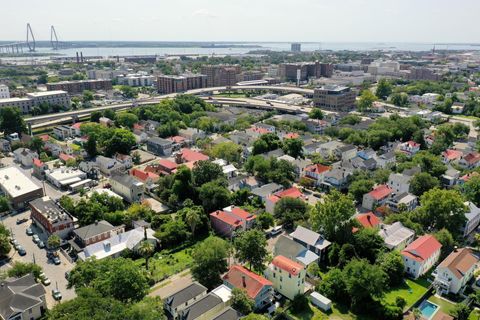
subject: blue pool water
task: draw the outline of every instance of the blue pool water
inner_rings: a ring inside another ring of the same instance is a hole
[[[427,318],[425,319],[430,319],[438,308],[438,306],[432,303],[427,300],[425,300],[420,304],[419,308],[423,317]]]

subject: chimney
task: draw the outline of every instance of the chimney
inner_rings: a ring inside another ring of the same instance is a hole
[[[246,279],[245,275],[242,275],[242,282],[243,288],[246,288]]]

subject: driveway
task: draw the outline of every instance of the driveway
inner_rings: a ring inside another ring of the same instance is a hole
[[[45,287],[47,303],[49,308],[53,307],[56,303],[53,299],[51,293],[51,289],[58,287],[63,296],[62,301],[65,301],[74,298],[76,295],[73,289],[66,289],[67,281],[65,278],[65,272],[72,270],[74,266],[61,254],[59,254],[61,262],[61,264],[57,266],[47,259],[45,249],[41,249],[33,242],[32,237],[26,234],[26,230],[31,224],[31,219],[27,222],[17,225],[16,222],[17,218],[30,218],[30,212],[29,210],[17,215],[7,217],[2,221],[12,233],[14,238],[25,248],[27,254],[22,257],[14,250],[11,251],[10,256],[11,257],[10,266],[14,261],[29,262],[33,262],[42,267],[44,273],[51,281],[50,285]],[[32,228],[42,241],[47,242],[47,236],[45,233],[41,233],[38,228]],[[2,267],[9,267],[7,265]]]

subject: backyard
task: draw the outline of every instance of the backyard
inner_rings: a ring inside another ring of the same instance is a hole
[[[395,304],[395,301],[398,296],[402,297],[407,301],[406,305],[405,310],[409,308],[425,294],[430,284],[425,278],[421,278],[416,280],[407,279],[403,284],[395,288],[393,288],[385,294],[384,301],[391,304]]]
[[[449,314],[451,310],[455,307],[455,304],[448,301],[442,298],[438,297],[434,295],[431,295],[427,300],[439,306],[441,311],[445,313],[445,314]]]
[[[331,320],[373,320],[373,318],[368,316],[360,315],[356,315],[349,311],[347,307],[344,307],[333,302],[332,306],[332,310],[329,312],[324,312],[311,304],[309,304],[309,309],[305,310],[298,314],[294,314],[288,309],[288,314],[291,318],[299,320],[305,320],[309,319],[318,320],[328,319]]]

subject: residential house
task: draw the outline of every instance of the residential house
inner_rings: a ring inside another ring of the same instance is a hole
[[[300,158],[296,159],[288,155],[284,155],[277,158],[279,160],[284,160],[290,163],[294,168],[295,173],[297,177],[299,177],[304,176],[306,168],[312,164],[312,161],[308,159],[302,159]]]
[[[317,254],[310,250],[309,250],[303,245],[297,242],[287,235],[282,235],[278,236],[273,249],[273,256],[282,255],[305,266],[308,266],[313,263],[318,263],[320,258]]]
[[[245,231],[250,229],[254,226],[255,222],[256,216],[251,214],[244,210],[238,207],[233,206],[229,206],[222,210],[218,210],[214,212],[210,213],[210,219],[212,227],[217,234],[229,238],[234,237],[236,232]]]
[[[188,147],[192,144],[192,141],[185,138],[185,137],[180,136],[176,135],[178,136],[174,136],[167,138],[168,140],[172,141],[172,149],[173,151],[177,151],[181,149],[181,148]]]
[[[118,153],[116,153],[114,159],[116,160],[120,163],[125,166],[126,169],[132,168],[133,166],[133,160],[132,156]]]
[[[466,286],[466,285],[474,275],[474,273],[477,268],[479,260],[478,256],[474,254],[472,250],[468,248],[463,248],[459,249],[456,249],[452,252],[440,263],[436,269],[436,274],[434,282],[434,286],[438,294],[457,294],[462,293]]]
[[[445,188],[451,188],[455,186],[458,182],[460,177],[460,171],[457,170],[451,167],[449,167],[446,171],[440,178],[440,180],[442,184]]]
[[[338,190],[342,190],[346,188],[348,184],[349,175],[353,175],[351,171],[344,168],[334,168],[324,173],[324,180],[321,184],[321,188],[329,190],[333,188]]]
[[[36,159],[33,160],[33,166],[32,175],[41,180],[44,180],[46,175],[46,171],[50,169],[49,168],[48,165],[44,164],[41,160],[36,158]]]
[[[206,133],[202,130],[195,128],[189,128],[191,127],[184,129],[180,129],[178,135],[183,137],[191,141],[195,141],[199,139],[203,139],[206,137]]]
[[[387,184],[389,188],[393,190],[396,193],[408,193],[410,189],[410,182],[412,178],[412,176],[405,175],[400,173],[391,173],[389,176]]]
[[[316,134],[323,134],[326,128],[330,127],[330,123],[324,120],[314,119],[309,119],[304,121],[307,126],[308,130]]]
[[[150,164],[145,167],[145,171],[147,172],[151,172],[161,176],[162,175],[169,175],[175,173],[176,170],[178,166],[176,163],[166,159],[160,159],[157,163],[153,164]]]
[[[54,127],[53,132],[53,133],[57,139],[62,140],[73,137],[75,133],[72,129],[72,127],[67,125],[62,125]]]
[[[99,119],[99,123],[104,126],[106,127],[110,127],[114,125],[114,121],[106,117],[100,117]]]
[[[215,315],[223,309],[224,309],[225,305],[222,299],[213,293],[208,293],[197,301],[193,302],[193,304],[184,309],[178,313],[178,320],[210,320]]]
[[[209,157],[200,152],[190,149],[186,148],[182,148],[179,153],[176,154],[175,159],[178,164],[183,163],[189,164],[188,163],[194,164],[199,161],[202,161],[209,160]]]
[[[397,221],[390,225],[384,224],[380,224],[379,235],[384,239],[385,245],[388,249],[393,250],[403,250],[406,246],[412,242],[415,236],[415,232],[412,230],[404,226],[401,222]]]
[[[463,235],[464,237],[468,237],[478,226],[480,222],[480,210],[473,202],[469,201],[468,201],[463,204],[467,207],[467,211],[465,214],[466,220],[465,224],[462,228]]]
[[[31,218],[39,228],[43,230],[48,236],[53,235],[57,235],[62,239],[66,239],[74,229],[74,224],[73,217],[58,204],[49,197],[45,196],[34,200],[29,203],[31,211]]]
[[[85,247],[101,241],[107,240],[113,236],[124,232],[124,225],[116,226],[111,225],[110,223],[104,220],[99,220],[101,221],[96,221],[92,224],[87,225],[77,229],[73,230],[74,237],[74,241],[78,244],[81,249]]]
[[[155,173],[146,171],[139,169],[135,168],[131,170],[130,171],[130,175],[134,177],[138,180],[145,184],[146,187],[148,188],[153,185],[157,183],[160,177],[160,176]]]
[[[78,255],[79,258],[84,261],[90,257],[94,257],[98,260],[110,257],[114,258],[119,256],[127,249],[137,253],[142,242],[145,241],[145,233],[146,235],[146,240],[153,245],[156,246],[158,242],[158,239],[154,237],[154,231],[151,229],[137,228],[129,231],[117,234],[110,237],[109,239],[86,246]]]
[[[14,157],[15,162],[16,162],[20,164],[24,167],[29,168],[33,166],[33,163],[34,159],[38,159],[39,157],[37,153],[37,152],[31,150],[26,148],[19,148],[13,151]]]
[[[427,235],[429,234],[421,236],[407,246],[401,253],[405,267],[405,272],[415,279],[423,275],[427,272],[436,264],[439,259],[442,245],[436,239],[433,235]]]
[[[75,157],[72,156],[63,152],[58,155],[58,159],[64,164],[65,164],[69,161],[72,160],[76,160]]]
[[[173,142],[170,140],[157,137],[151,137],[151,138],[147,140],[147,150],[152,153],[159,156],[169,156],[172,154],[173,148]]]
[[[339,160],[347,161],[356,157],[357,153],[357,147],[353,145],[349,144],[345,145],[343,145],[338,147],[334,150],[334,154],[336,158],[341,159]]]
[[[345,145],[342,142],[334,140],[321,144],[318,148],[317,151],[323,158],[328,159],[332,158],[337,156],[337,149]]]
[[[223,175],[224,173],[228,180],[236,176],[238,172],[238,169],[232,164],[228,164],[227,161],[226,161],[222,159],[217,159],[211,162],[214,163],[220,166],[222,169]]]
[[[458,163],[460,167],[461,167],[465,169],[472,169],[477,168],[480,164],[480,153],[476,152],[471,152],[462,156]]]
[[[327,172],[331,170],[332,169],[330,166],[326,166],[321,164],[314,164],[307,166],[305,169],[305,177],[306,177],[314,181],[315,186],[320,186],[324,181],[326,171]]]
[[[172,316],[172,319],[179,319],[179,313],[186,309],[194,303],[202,298],[207,295],[207,288],[197,282],[194,282],[189,285],[164,298],[164,307],[167,312]]]
[[[395,212],[399,212],[403,210],[410,211],[414,210],[417,207],[418,203],[418,197],[410,193],[406,192],[398,194],[394,193],[388,198],[386,204],[391,210]]]
[[[442,152],[441,158],[442,156],[442,162],[446,164],[451,163],[458,163],[461,158],[462,158],[463,152],[453,149],[447,149],[446,151]]]
[[[381,168],[387,168],[393,166],[396,162],[396,158],[395,153],[394,151],[390,151],[388,152],[383,154],[377,157],[376,162],[377,162],[377,166]]]
[[[327,249],[331,243],[318,233],[306,228],[301,226],[297,226],[296,230],[289,235],[295,241],[303,245],[309,250],[313,252],[319,256],[321,261],[325,258]]]
[[[44,314],[47,309],[46,299],[45,294],[46,294],[45,289],[41,283],[38,283],[32,274],[28,274],[18,278],[11,278],[0,281],[0,319],[5,320],[22,320],[24,319],[35,320],[43,318]]]
[[[356,221],[360,224],[361,227],[366,228],[376,228],[380,225],[381,221],[380,220],[375,214],[371,212],[366,212],[368,213],[358,214],[355,217]],[[359,231],[358,230],[358,228],[354,227],[353,232]]]
[[[144,193],[144,183],[141,182],[129,175],[121,174],[119,175],[113,175],[110,179],[110,183],[113,191],[118,194],[122,196],[124,200],[130,203],[139,202],[143,199]]]
[[[0,151],[6,153],[11,152],[11,146],[10,141],[9,141],[6,139],[0,139]]]
[[[58,157],[60,153],[64,152],[63,151],[62,147],[57,144],[49,141],[44,143],[44,149],[52,154],[53,157]]]
[[[246,291],[248,296],[254,301],[254,309],[259,310],[271,303],[273,296],[273,284],[267,279],[248,270],[242,266],[238,265],[233,265],[223,277],[224,284],[231,289],[236,288],[242,289]]]
[[[97,156],[95,160],[95,164],[99,169],[101,173],[107,176],[109,176],[122,172],[126,170],[125,166],[115,159],[103,156]]]
[[[295,187],[291,187],[291,188],[281,191],[275,193],[270,196],[266,199],[265,206],[265,211],[272,214],[274,213],[275,204],[281,199],[284,198],[291,198],[300,199],[304,201],[307,199],[299,189]]]
[[[264,273],[266,278],[272,283],[275,290],[292,301],[296,295],[304,294],[306,271],[304,265],[298,263],[282,255],[279,255],[274,257],[272,261],[266,269]]]
[[[413,156],[420,151],[420,144],[410,140],[410,141],[405,142],[400,144],[399,146],[399,150],[409,156]]]
[[[269,197],[275,193],[280,191],[283,190],[283,186],[280,185],[272,182],[259,187],[255,188],[251,190],[252,195],[256,196],[264,203],[267,199]]]
[[[72,134],[78,137],[79,137],[83,134],[82,133],[80,128],[82,124],[81,122],[78,122],[70,126]]]
[[[380,185],[376,187],[371,191],[363,196],[362,207],[363,207],[369,210],[374,210],[376,207],[384,205],[392,193],[393,191],[389,186],[385,185]]]

